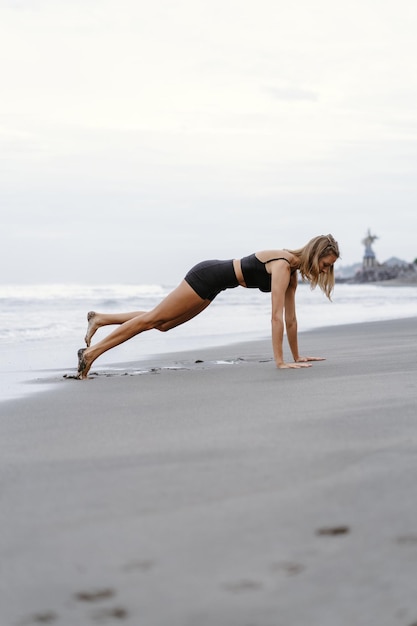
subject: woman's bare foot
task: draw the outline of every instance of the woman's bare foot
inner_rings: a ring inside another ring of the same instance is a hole
[[[81,380],[88,378],[88,373],[90,369],[92,363],[88,361],[87,357],[86,357],[85,353],[87,349],[83,348],[78,350],[78,365],[77,378]]]
[[[87,315],[87,319],[88,323],[87,332],[85,336],[85,342],[88,348],[90,346],[91,340],[95,333],[98,329],[100,327],[98,323],[97,322],[97,316],[95,311],[90,311]]]

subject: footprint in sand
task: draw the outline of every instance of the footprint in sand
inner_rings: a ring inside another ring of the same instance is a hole
[[[85,591],[79,592],[75,594],[75,598],[79,601],[86,602],[95,602],[105,600],[114,597],[116,594],[114,590],[109,588],[104,589],[91,591]]]
[[[120,620],[127,619],[128,615],[128,611],[121,607],[115,607],[113,608],[100,610],[93,614],[92,617],[95,621],[104,621],[117,619]]]
[[[58,615],[52,611],[45,611],[47,612],[35,614],[23,622],[20,622],[21,626],[27,626],[35,624],[51,624],[58,620]]]
[[[126,572],[131,572],[137,570],[137,571],[148,572],[153,568],[155,564],[152,560],[147,560],[146,559],[142,560],[132,561],[125,564],[121,569]]]
[[[417,543],[417,534],[407,534],[409,535],[404,535],[398,536],[396,540],[398,544],[403,545],[416,545]]]
[[[90,591],[82,591],[75,594],[76,600],[87,603],[93,603],[105,601],[114,597],[116,594],[115,590],[108,588],[99,589]],[[122,620],[128,618],[128,612],[125,608],[118,606],[96,610],[96,612],[92,614],[92,618],[96,621],[104,621],[117,619]]]
[[[347,526],[340,525],[342,526],[326,527],[324,527],[317,530],[316,534],[320,536],[335,536],[348,534],[350,532],[350,528]]]
[[[260,590],[262,588],[262,584],[256,581],[244,579],[234,582],[223,584],[222,587],[226,590],[233,593],[238,593],[256,591]]]
[[[279,562],[271,564],[271,571],[276,572],[282,571],[288,576],[295,576],[301,573],[306,569],[305,566],[299,563],[291,562]]]

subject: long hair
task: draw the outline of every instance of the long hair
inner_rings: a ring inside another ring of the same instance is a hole
[[[318,285],[327,297],[331,300],[331,294],[333,290],[335,281],[333,265],[330,267],[327,273],[320,273],[319,262],[322,257],[332,254],[339,258],[340,254],[338,243],[331,234],[327,235],[322,235],[312,238],[304,247],[297,249],[288,251],[298,257],[300,262],[299,270],[303,281],[309,281],[312,290]]]

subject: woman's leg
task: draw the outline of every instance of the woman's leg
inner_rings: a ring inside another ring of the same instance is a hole
[[[99,313],[91,310],[87,315],[88,326],[85,338],[85,342],[88,348],[90,346],[92,337],[100,327],[108,325],[119,325],[144,313],[144,311],[137,311],[125,313],[107,314]]]
[[[211,301],[203,299],[194,291],[186,281],[182,281],[180,285],[150,312],[141,312],[135,317],[128,319],[109,335],[95,345],[79,351],[78,375],[80,379],[86,378],[93,362],[106,351],[126,341],[136,335],[146,330],[155,329],[165,332],[193,318],[207,307]]]

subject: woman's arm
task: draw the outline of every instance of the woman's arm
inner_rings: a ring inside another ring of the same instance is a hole
[[[291,277],[290,283],[285,295],[285,321],[287,334],[287,338],[295,363],[305,363],[309,361],[317,361],[326,360],[321,357],[300,356],[298,346],[298,333],[295,302],[295,297],[298,281],[297,275],[295,272]]]
[[[287,336],[294,359],[298,358],[297,335],[297,324],[295,312],[295,300],[296,278],[295,274],[291,277],[290,268],[287,262],[280,260],[271,264],[272,324],[272,340],[273,350],[276,366],[281,369],[294,368],[309,367],[310,365],[303,363],[285,363],[283,355],[284,315],[285,308],[285,320],[287,331]]]
[[[295,297],[297,286],[297,273],[294,271],[285,294],[285,323],[288,343],[295,362],[297,362],[300,357],[298,347],[298,329],[296,313]]]

